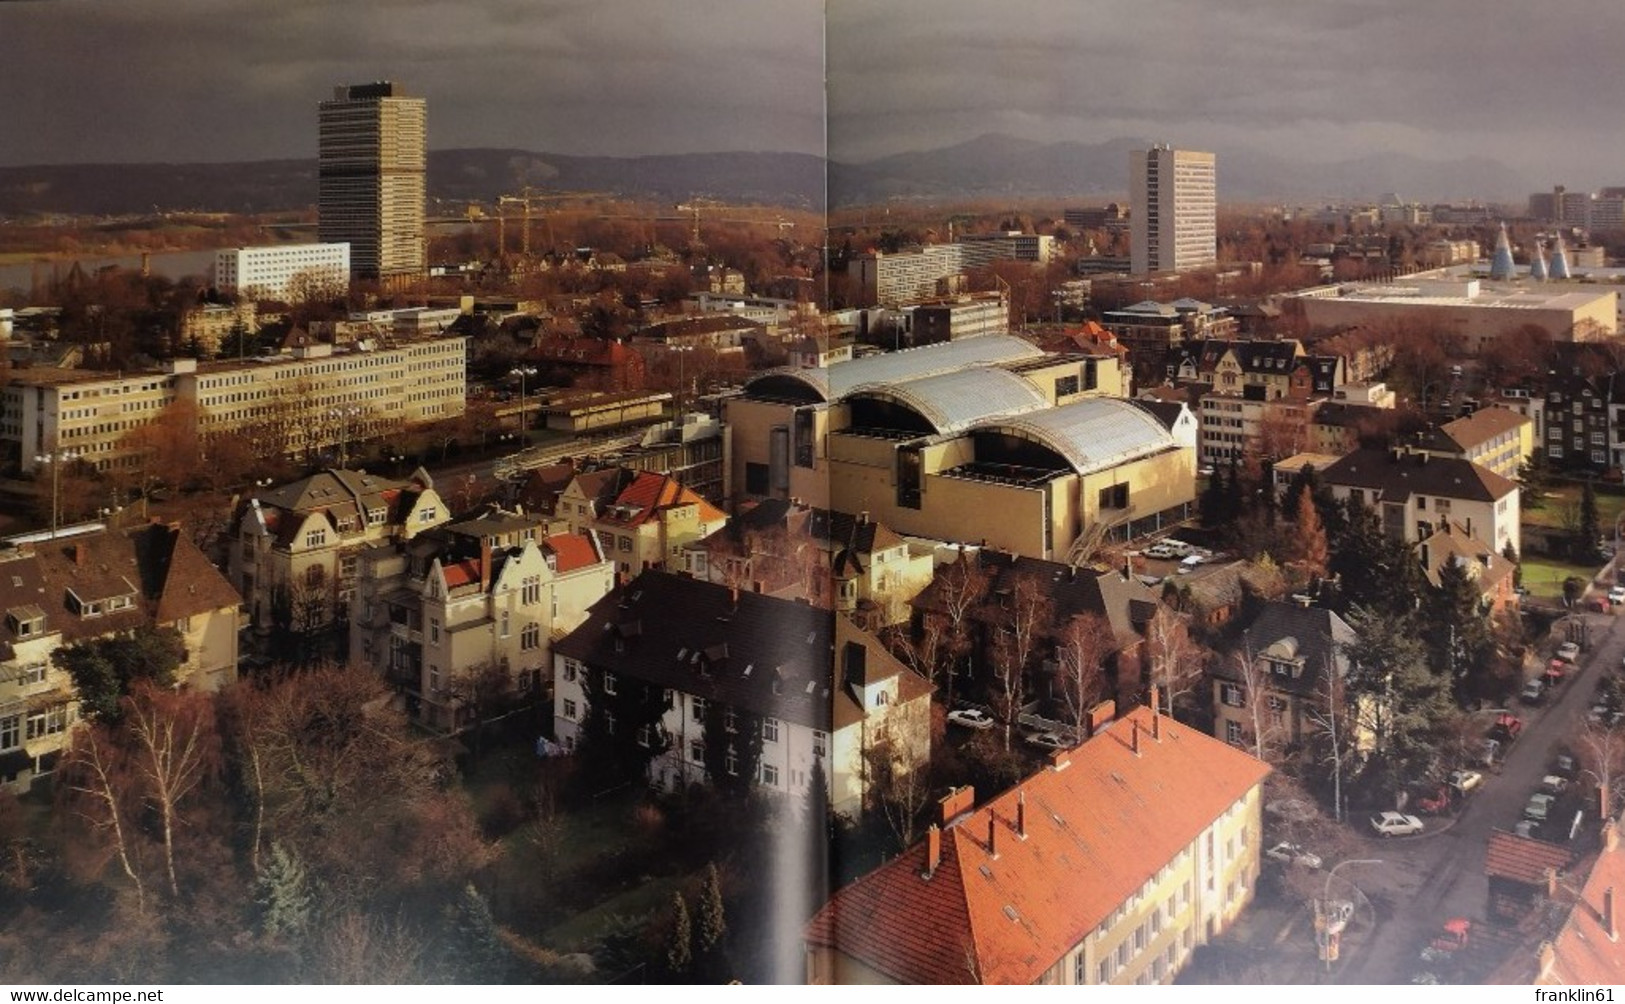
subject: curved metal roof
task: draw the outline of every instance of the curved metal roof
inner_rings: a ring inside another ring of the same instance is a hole
[[[1108,398],[1092,398],[1019,416],[976,424],[973,429],[1005,433],[1032,440],[1056,452],[1068,461],[1079,474],[1087,474],[1168,449],[1178,445],[1163,425],[1151,414],[1124,400]]]
[[[1047,399],[1032,383],[1008,370],[991,366],[980,366],[902,382],[865,384],[852,388],[844,397],[874,396],[901,403],[926,418],[938,433],[959,433],[979,422],[1002,416],[1017,416],[1049,407]]]
[[[856,388],[868,385],[897,383],[975,366],[1018,361],[1043,356],[1043,351],[1031,343],[1013,335],[984,335],[840,362],[826,369],[784,367],[766,371],[746,383],[747,388],[758,380],[772,376],[796,379],[818,393],[827,401],[839,400]]]

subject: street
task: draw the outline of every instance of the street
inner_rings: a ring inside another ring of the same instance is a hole
[[[1452,822],[1446,817],[1428,821],[1429,829],[1421,836],[1388,840],[1370,837],[1367,857],[1383,859],[1384,865],[1350,870],[1345,876],[1362,885],[1368,875],[1389,892],[1395,904],[1393,916],[1379,920],[1368,944],[1345,944],[1344,968],[1336,974],[1337,982],[1359,984],[1407,983],[1423,966],[1418,953],[1452,916],[1472,919],[1475,935],[1486,929],[1488,886],[1484,871],[1487,841],[1492,829],[1511,830],[1522,817],[1522,809],[1538,787],[1560,747],[1573,746],[1585,720],[1598,679],[1625,656],[1625,640],[1613,615],[1581,614],[1589,623],[1591,649],[1581,655],[1578,668],[1543,707],[1514,705],[1511,709],[1525,721],[1525,731]],[[1562,801],[1563,811],[1553,828],[1564,831],[1576,805],[1585,810],[1585,827],[1595,830],[1596,811],[1585,795],[1572,795]],[[1586,793],[1590,787],[1582,775],[1573,790]]]

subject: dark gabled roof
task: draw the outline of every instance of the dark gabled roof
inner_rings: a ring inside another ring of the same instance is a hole
[[[1311,423],[1328,427],[1347,428],[1356,426],[1358,423],[1382,416],[1384,409],[1372,405],[1341,401],[1327,401],[1316,407],[1310,419]]]
[[[1011,592],[1022,577],[1031,576],[1041,585],[1043,593],[1052,605],[1050,622],[1057,630],[1078,615],[1089,613],[1105,616],[1119,642],[1131,642],[1154,614],[1158,604],[1156,594],[1135,579],[1126,579],[1114,570],[1084,568],[982,548],[974,553],[984,573],[989,575],[988,598]],[[917,608],[926,610],[937,609],[942,575],[949,566],[940,567],[937,575],[910,603]],[[997,604],[987,600],[972,611],[972,617],[979,619],[996,619]]]
[[[1493,502],[1517,491],[1517,484],[1477,464],[1456,457],[1430,457],[1424,453],[1362,449],[1347,455],[1323,472],[1322,479],[1326,484],[1377,491],[1383,501],[1402,502],[1414,494],[1487,502]]]
[[[129,534],[135,550],[144,596],[155,605],[153,616],[160,624],[175,622],[184,618],[240,606],[243,597],[178,526],[155,524]]]
[[[1189,407],[1181,402],[1141,397],[1130,402],[1150,413],[1158,419],[1168,430],[1172,431],[1181,416],[1190,413]]]
[[[555,644],[555,651],[569,658],[659,687],[681,691],[757,714],[829,732],[834,681],[834,613],[799,602],[729,588],[660,571],[647,571],[592,605],[583,624]]]
[[[1266,604],[1245,632],[1246,646],[1254,658],[1285,658],[1301,660],[1302,672],[1297,676],[1270,675],[1267,685],[1273,689],[1302,694],[1313,694],[1319,686],[1328,663],[1342,669],[1347,663],[1346,651],[1357,639],[1353,629],[1334,612],[1320,607],[1305,607],[1295,603],[1272,601]],[[1227,660],[1221,660],[1214,674],[1225,679],[1237,679],[1237,669]]]

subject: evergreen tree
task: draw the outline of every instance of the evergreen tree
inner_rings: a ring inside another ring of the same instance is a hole
[[[1358,728],[1370,735],[1373,747],[1359,774],[1374,802],[1391,801],[1407,783],[1434,774],[1451,742],[1460,714],[1451,699],[1449,680],[1429,668],[1416,613],[1395,614],[1357,608],[1347,617],[1359,640],[1350,652],[1351,664],[1346,683],[1352,705],[1359,710]]]
[[[680,892],[673,892],[672,921],[666,947],[666,962],[669,972],[673,975],[684,975],[690,970],[693,960],[693,935],[689,912],[686,901]]]
[[[1386,535],[1375,512],[1351,500],[1347,510],[1346,525],[1332,549],[1327,569],[1339,580],[1338,600],[1334,605],[1340,612],[1356,606],[1396,618],[1415,610],[1425,583],[1419,564],[1406,542]]]
[[[300,937],[309,926],[313,911],[313,905],[306,868],[297,855],[280,842],[273,841],[266,865],[256,881],[256,902],[259,908],[261,929],[266,936],[275,939],[294,939]]]
[[[1600,523],[1594,485],[1590,479],[1583,483],[1577,537],[1573,546],[1573,556],[1576,561],[1587,564],[1595,563],[1599,556]]]
[[[1515,588],[1522,588],[1522,570],[1518,553],[1509,539],[1502,552],[1502,556],[1513,563],[1513,583]]]
[[[708,957],[719,950],[726,931],[726,924],[720,878],[716,865],[712,861],[706,868],[696,914],[695,947],[697,956]]]
[[[1492,670],[1494,644],[1489,625],[1481,609],[1482,603],[1476,582],[1460,564],[1449,560],[1439,570],[1439,586],[1427,592],[1423,605],[1424,642],[1432,671],[1450,682],[1457,700],[1464,702],[1475,690],[1478,679]]]
[[[1215,468],[1213,473],[1208,479],[1198,501],[1199,515],[1204,528],[1211,531],[1216,530],[1223,526],[1225,521],[1226,494],[1222,468]]]
[[[501,984],[509,981],[512,955],[502,941],[487,901],[472,884],[467,884],[453,909],[451,936],[448,940],[445,967],[448,977],[455,982],[466,984]]]
[[[762,748],[762,721],[760,717],[717,701],[707,703],[704,719],[704,743],[703,758],[708,778],[715,789],[730,797],[740,799],[748,797],[754,789]]]
[[[670,738],[661,723],[668,708],[664,690],[644,681],[614,678],[603,670],[590,669],[583,674],[583,689],[587,707],[578,742],[581,781],[594,791],[636,781],[645,777],[649,762],[669,748]]]

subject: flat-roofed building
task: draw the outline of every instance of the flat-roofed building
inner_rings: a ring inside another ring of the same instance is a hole
[[[350,276],[350,244],[342,242],[242,247],[216,251],[213,278],[215,286],[224,292],[234,292],[251,299],[275,300],[293,303],[342,295],[348,288]]]

